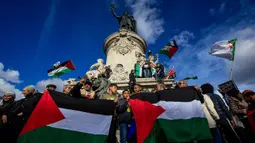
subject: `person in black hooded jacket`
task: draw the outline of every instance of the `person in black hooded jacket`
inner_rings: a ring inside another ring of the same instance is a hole
[[[3,140],[7,140],[8,142],[9,143],[16,143],[16,139],[18,138],[19,134],[24,126],[29,117],[32,113],[33,110],[40,99],[40,98],[42,94],[38,93],[34,94],[35,93],[35,89],[31,86],[28,86],[24,88],[22,92],[25,98],[22,99],[10,105],[5,111],[2,116],[2,120],[5,125],[8,126],[5,131],[5,135]]]
[[[16,96],[15,93],[10,92],[6,92],[3,94],[3,98],[4,99],[0,100],[0,117],[1,117],[6,109],[7,107],[8,109],[8,105],[9,107],[14,101]],[[2,121],[0,118],[0,125]]]

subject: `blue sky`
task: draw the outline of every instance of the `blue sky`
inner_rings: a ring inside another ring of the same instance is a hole
[[[200,85],[206,82],[210,82],[216,85],[229,80],[229,72],[230,62],[219,58],[208,55],[209,48],[216,41],[238,38],[236,59],[234,67],[234,79],[241,89],[250,88],[255,89],[255,76],[253,72],[255,69],[253,57],[255,54],[255,2],[251,0],[170,0],[97,0],[92,1],[82,0],[9,0],[0,2],[0,54],[0,91],[13,90],[20,95],[20,89],[26,85],[34,85],[39,88],[50,82],[61,82],[61,79],[48,80],[47,71],[55,62],[60,61],[73,60],[77,70],[62,77],[62,79],[79,76],[84,74],[92,64],[96,62],[97,58],[105,58],[102,48],[105,38],[118,29],[118,22],[110,13],[109,4],[116,3],[116,11],[119,15],[125,10],[129,10],[134,16],[137,21],[138,32],[146,41],[149,49],[156,53],[171,39],[176,39],[181,48],[170,61],[162,55],[160,57],[160,62],[165,63],[168,68],[174,66],[177,71],[177,80],[190,76],[198,75],[199,80],[188,82],[192,84]]]

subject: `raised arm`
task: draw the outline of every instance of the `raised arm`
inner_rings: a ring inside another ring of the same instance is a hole
[[[118,19],[120,19],[120,16],[117,16],[114,10],[115,6],[114,4],[111,4],[111,11],[114,17]]]
[[[95,68],[97,68],[99,64],[97,63],[96,63],[92,65],[89,70],[91,71],[92,70]]]

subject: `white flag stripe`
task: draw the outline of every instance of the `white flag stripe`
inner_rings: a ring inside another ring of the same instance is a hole
[[[59,72],[63,71],[64,70],[68,69],[68,68],[64,66],[65,67],[61,67],[52,71],[49,73],[48,72],[48,76],[52,76]]]
[[[160,106],[165,109],[165,113],[164,111],[158,118],[159,119],[173,120],[184,119],[189,119],[198,117],[203,118],[205,118],[205,115],[200,101],[196,100],[194,100],[190,102],[173,102],[161,101],[153,105]]]
[[[65,117],[65,119],[55,123],[48,125],[48,126],[56,128],[63,129],[67,130],[80,132],[97,135],[108,135],[111,123],[112,117],[112,115],[103,115],[95,114],[84,112],[73,110],[68,109],[60,108],[60,110],[63,114]]]
[[[215,56],[227,59],[232,60],[233,56],[232,51],[234,49],[229,47],[233,45],[227,41],[218,41],[220,42],[216,42],[215,45],[214,43],[209,54]]]

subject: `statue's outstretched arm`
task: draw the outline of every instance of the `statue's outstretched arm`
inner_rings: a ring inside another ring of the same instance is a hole
[[[111,11],[114,17],[118,19],[120,19],[120,16],[117,16],[117,15],[114,10],[114,4],[112,4],[111,7]]]

